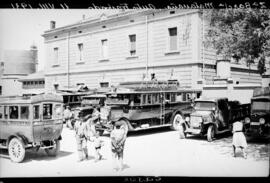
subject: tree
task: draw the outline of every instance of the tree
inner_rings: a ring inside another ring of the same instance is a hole
[[[261,75],[266,71],[265,62],[266,58],[270,56],[270,11],[267,9],[213,9],[211,10],[204,10],[204,17],[209,20],[210,26],[206,36],[206,40],[205,42],[207,46],[211,45],[215,48],[218,54],[223,55],[227,58],[231,58],[232,57],[238,61],[241,59],[245,59],[248,66],[256,60],[258,61],[258,70]]]

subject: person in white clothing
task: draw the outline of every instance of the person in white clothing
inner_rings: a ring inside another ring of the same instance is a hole
[[[239,121],[237,121],[233,123],[233,139],[232,143],[233,149],[233,156],[236,157],[236,148],[240,147],[242,151],[243,155],[246,160],[247,156],[246,150],[247,146],[247,143],[246,138],[243,132],[243,123]]]

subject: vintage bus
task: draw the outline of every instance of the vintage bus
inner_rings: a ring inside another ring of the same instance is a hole
[[[0,148],[8,149],[8,153],[10,158],[13,162],[22,162],[25,157],[25,153],[26,149],[31,148],[36,148],[37,151],[40,147],[41,148],[45,149],[46,153],[51,156],[56,156],[59,150],[60,146],[61,134],[63,127],[62,117],[63,109],[63,100],[62,96],[54,94],[40,94],[42,95],[15,97],[9,97],[1,98],[0,107]]]
[[[107,98],[105,102],[105,106],[101,108],[101,120],[100,129],[106,129],[108,126],[108,122],[122,121],[125,124],[129,131],[135,131],[150,128],[169,126],[173,129],[178,129],[179,123],[186,116],[191,113],[192,109],[191,103],[193,99],[200,97],[201,91],[199,90],[195,90],[180,88],[178,81],[145,81],[143,82],[127,82],[121,83],[113,91],[106,94]],[[106,116],[102,113],[108,114]]]

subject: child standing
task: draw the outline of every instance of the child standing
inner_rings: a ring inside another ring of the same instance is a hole
[[[93,138],[94,145],[95,151],[95,162],[97,162],[102,159],[102,156],[100,152],[101,151],[101,147],[105,144],[104,143],[100,137],[100,133],[102,133],[98,130],[96,130],[96,132]]]
[[[243,123],[239,121],[235,121],[237,122],[233,123],[233,140],[232,144],[233,148],[233,156],[236,157],[236,148],[239,147],[241,148],[244,158],[246,159],[247,157],[246,151],[245,151],[247,147],[247,143],[246,138],[243,132]]]

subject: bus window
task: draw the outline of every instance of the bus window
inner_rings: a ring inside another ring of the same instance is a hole
[[[176,95],[177,94],[173,93],[171,95],[171,102],[176,102]]]
[[[143,101],[142,99],[142,104],[146,104],[146,95],[142,95]]]
[[[61,116],[62,112],[62,109],[61,104],[56,104],[54,108],[55,116]]]
[[[52,104],[43,104],[43,119],[52,119]]]
[[[166,96],[165,100],[168,101],[170,101],[170,93],[166,93],[166,95],[164,96]]]
[[[201,93],[197,93],[197,98],[200,98]]]
[[[9,107],[10,111],[9,110],[10,114],[9,112],[10,115],[10,119],[18,119],[18,106],[11,106]]]
[[[4,115],[5,119],[8,119],[8,106],[4,106]]]
[[[187,93],[183,93],[183,101],[187,101],[187,96],[188,94]]]
[[[176,100],[177,101],[183,101],[183,97],[182,93],[177,93]]]
[[[27,106],[21,106],[20,109],[20,113],[21,111],[20,115],[21,119],[29,119],[29,107]]]
[[[33,111],[34,117],[34,119],[39,119],[39,105],[34,105]]]
[[[134,98],[134,104],[140,104],[141,100],[141,96],[139,95],[135,95]]]
[[[151,104],[151,94],[148,94],[147,97],[147,104]]]
[[[0,119],[2,119],[4,115],[2,114],[4,114],[4,110],[3,106],[0,106]]]
[[[66,105],[69,101],[68,99],[70,98],[67,96],[63,96],[63,101]]]

